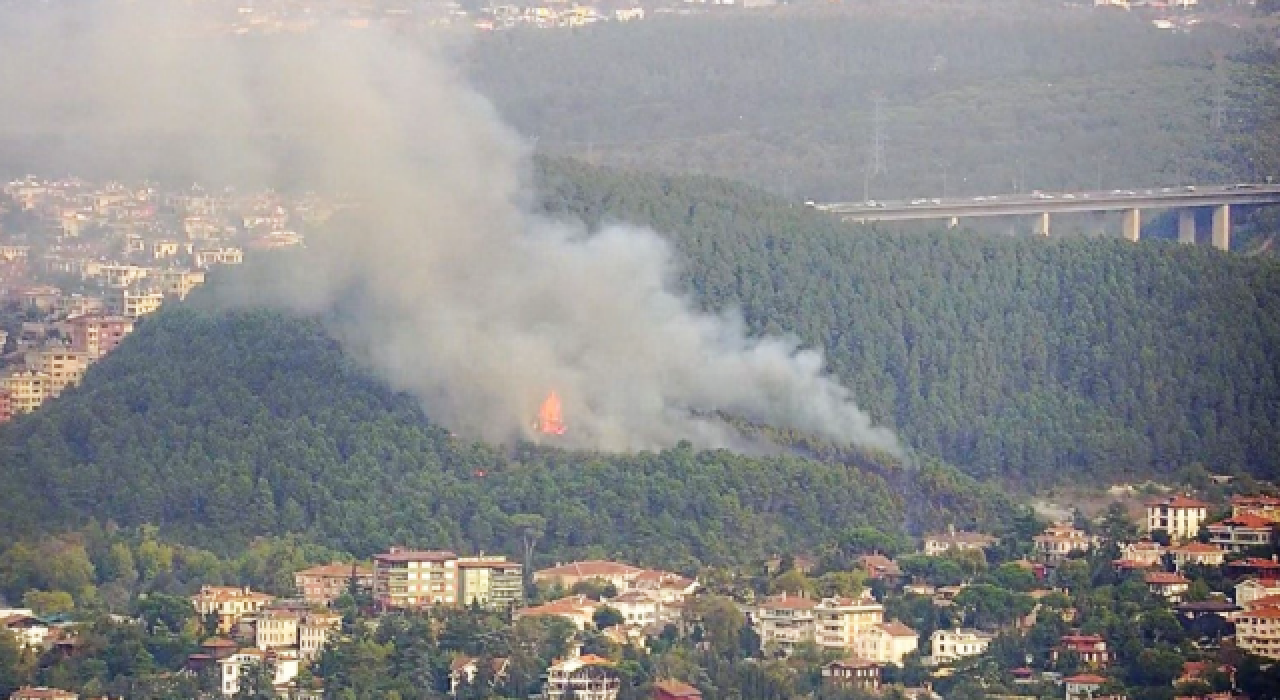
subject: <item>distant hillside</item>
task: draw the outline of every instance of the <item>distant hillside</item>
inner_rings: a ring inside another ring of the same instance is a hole
[[[549,524],[539,550],[547,559],[618,554],[634,560],[676,566],[747,561],[786,549],[813,550],[856,526],[871,525],[895,532],[906,523],[935,528],[947,522],[990,524],[1010,511],[1006,502],[950,470],[928,467],[914,479],[904,478],[901,466],[847,453],[848,465],[791,457],[755,458],[676,447],[663,453],[617,456],[524,446],[509,453],[456,440],[428,422],[411,399],[392,394],[349,365],[334,342],[315,324],[263,312],[227,315],[172,309],[147,320],[117,351],[91,369],[82,386],[0,430],[0,533],[10,535],[83,522],[89,516],[124,524],[155,523],[188,542],[224,551],[258,533],[299,532],[320,543],[366,555],[396,542],[464,550],[519,551],[511,514],[541,513]],[[907,512],[904,491],[920,501]]]
[[[627,220],[668,232],[687,260],[686,283],[708,307],[740,306],[753,330],[770,333],[793,332],[826,350],[829,361],[874,417],[896,427],[910,443],[973,474],[1030,487],[1066,478],[1122,479],[1134,474],[1166,473],[1199,461],[1215,470],[1248,472],[1270,478],[1280,476],[1280,263],[1222,253],[1150,240],[1136,246],[1117,239],[1055,239],[984,237],[954,231],[912,235],[847,227],[829,217],[746,187],[710,178],[638,175],[551,161],[541,171],[548,209],[591,221]]]

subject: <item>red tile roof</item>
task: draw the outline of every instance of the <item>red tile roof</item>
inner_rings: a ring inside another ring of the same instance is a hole
[[[1265,518],[1255,515],[1247,513],[1227,518],[1217,523],[1211,524],[1207,526],[1209,530],[1235,528],[1269,529],[1275,527],[1276,523]]]
[[[1164,506],[1183,509],[1198,508],[1207,508],[1209,504],[1183,495],[1175,495],[1175,496],[1152,500],[1146,503],[1147,507]]]
[[[1275,570],[1280,569],[1280,563],[1270,559],[1254,557],[1227,563],[1228,568],[1229,567],[1263,569]]]
[[[1107,678],[1092,674],[1080,674],[1063,679],[1066,683],[1077,684],[1092,684],[1101,685],[1107,682]]]
[[[616,562],[588,561],[590,562],[574,562],[555,567],[541,569],[535,576],[541,577],[554,578],[561,576],[570,576],[580,578],[589,578],[597,576],[632,576],[639,575],[644,569]]]
[[[1161,572],[1150,572],[1144,576],[1144,581],[1149,584],[1165,585],[1176,584],[1188,584],[1189,580],[1177,573]]]
[[[911,629],[899,621],[891,621],[882,623],[878,626],[891,636],[898,637],[914,637],[918,636],[915,630]]]
[[[702,694],[696,687],[675,679],[668,679],[659,681],[653,684],[654,689],[659,691],[668,696],[682,698],[700,698]]]
[[[1223,551],[1220,547],[1210,544],[1198,542],[1193,542],[1170,550],[1175,553],[1196,554],[1223,553]]]

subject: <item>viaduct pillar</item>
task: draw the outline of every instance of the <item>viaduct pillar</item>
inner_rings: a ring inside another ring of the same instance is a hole
[[[1190,208],[1179,209],[1178,216],[1178,239],[1179,243],[1188,244],[1194,244],[1196,241],[1196,223],[1195,210]]]
[[[1123,212],[1123,237],[1132,242],[1136,242],[1139,240],[1141,231],[1141,210],[1135,208],[1127,210]]]
[[[1213,247],[1222,250],[1229,250],[1230,240],[1230,205],[1224,204],[1214,208],[1212,218],[1211,242]]]
[[[1039,213],[1036,225],[1036,234],[1043,236],[1049,236],[1050,230],[1050,213],[1046,211]]]

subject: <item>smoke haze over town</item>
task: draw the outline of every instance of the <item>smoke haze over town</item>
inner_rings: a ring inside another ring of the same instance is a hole
[[[4,23],[4,44],[24,59],[0,66],[0,90],[31,96],[0,117],[5,132],[39,131],[60,144],[57,162],[113,167],[134,174],[179,173],[201,181],[293,185],[340,194],[357,203],[270,278],[239,289],[235,302],[253,301],[325,316],[344,347],[393,387],[419,397],[430,417],[465,435],[500,441],[531,436],[539,405],[553,389],[564,401],[564,445],[619,450],[661,447],[685,438],[706,446],[742,445],[733,428],[710,416],[717,412],[811,432],[835,441],[897,452],[897,439],[858,408],[850,391],[827,375],[821,355],[786,337],[750,338],[737,314],[700,312],[676,287],[677,261],[667,243],[651,231],[617,223],[596,231],[537,215],[532,207],[528,146],[459,75],[449,46],[379,32],[320,27],[302,36],[263,41],[204,33],[201,12],[186,4],[152,1],[122,5],[105,0],[69,9],[24,10]]]

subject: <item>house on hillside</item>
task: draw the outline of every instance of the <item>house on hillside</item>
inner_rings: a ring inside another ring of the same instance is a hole
[[[1267,518],[1246,513],[1238,516],[1233,516],[1207,526],[1209,534],[1209,542],[1228,552],[1241,552],[1256,547],[1266,547],[1274,544],[1277,523]]]
[[[1172,541],[1181,542],[1193,539],[1198,535],[1200,526],[1207,521],[1208,504],[1185,495],[1175,495],[1148,501],[1145,505],[1147,517],[1145,522],[1148,532],[1162,530],[1166,532]]]
[[[883,665],[869,660],[854,657],[848,659],[832,661],[822,667],[822,683],[827,686],[845,689],[853,689],[872,692],[878,691],[881,687]]]
[[[464,655],[455,658],[450,664],[450,694],[456,696],[461,686],[467,683],[475,683],[480,669],[481,659]],[[508,658],[496,657],[489,659],[490,671],[489,686],[493,686],[501,683],[505,680],[509,665]]]
[[[1144,580],[1152,594],[1160,596],[1172,603],[1180,602],[1189,589],[1190,581],[1178,573],[1162,572],[1149,572],[1144,576]]]
[[[1221,566],[1225,560],[1225,552],[1219,547],[1212,544],[1207,544],[1196,541],[1178,547],[1174,547],[1169,550],[1176,571],[1181,571],[1190,566]]]
[[[956,531],[955,526],[949,526],[948,532],[941,534],[926,535],[923,539],[923,546],[924,554],[931,556],[937,556],[949,551],[983,550],[995,544],[998,540],[993,536],[972,532]]]
[[[675,679],[665,679],[657,681],[653,684],[652,700],[702,700],[702,693],[696,687]]]
[[[592,655],[584,655],[553,663],[547,671],[547,676],[542,695],[542,700],[566,700],[570,698],[577,700],[616,700],[621,684],[621,676],[612,663],[606,659]]]

